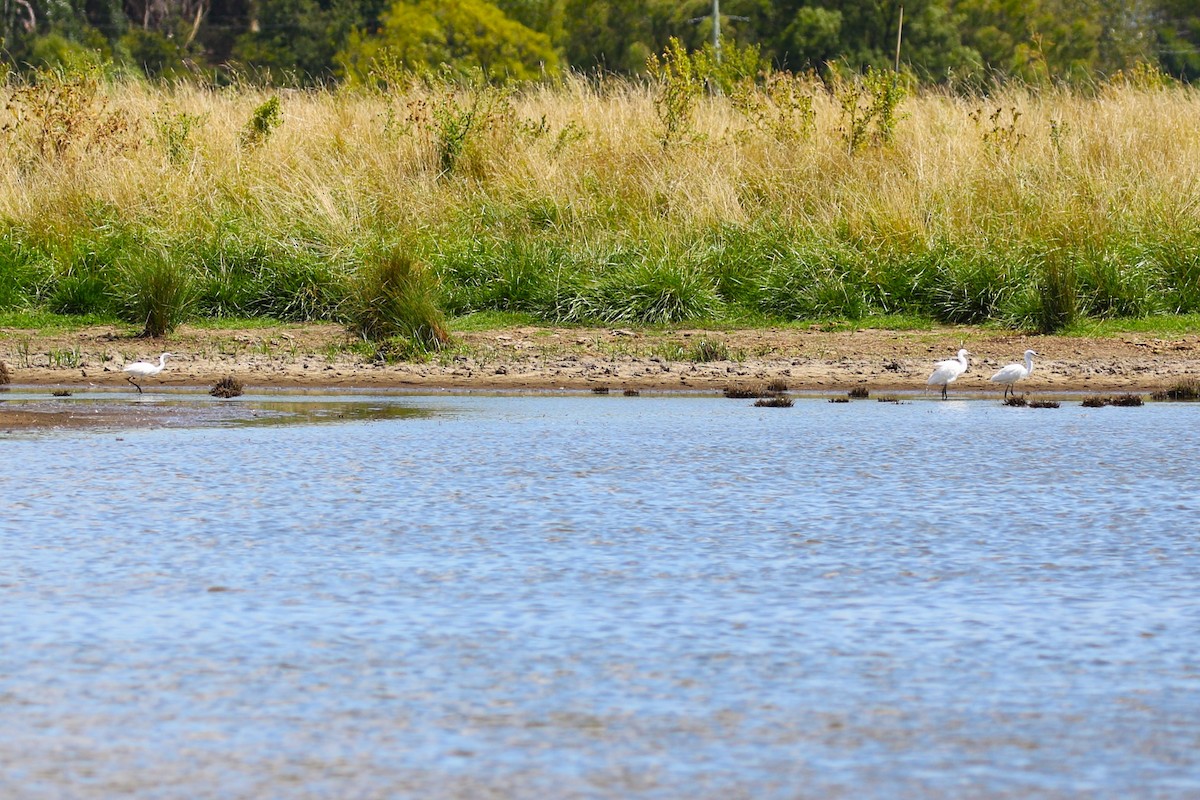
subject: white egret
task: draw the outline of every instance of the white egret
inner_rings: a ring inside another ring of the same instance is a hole
[[[1005,366],[991,377],[990,381],[1005,384],[1005,399],[1011,390],[1015,397],[1015,383],[1029,376],[1033,369],[1033,356],[1039,353],[1030,349],[1024,352],[1024,364],[1012,363]]]
[[[142,379],[159,374],[164,368],[166,359],[175,355],[168,353],[162,353],[159,358],[159,361],[157,365],[151,362],[138,361],[127,365],[122,369],[126,374],[126,379],[138,389],[140,395],[143,391],[136,379]]]
[[[941,385],[941,399],[947,399],[947,390],[948,384],[953,382],[964,372],[968,369],[968,361],[969,351],[965,349],[959,349],[956,358],[937,362],[934,371],[927,380],[927,386]]]

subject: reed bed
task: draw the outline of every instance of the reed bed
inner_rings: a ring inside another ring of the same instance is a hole
[[[61,77],[5,86],[0,154],[0,310],[26,307],[124,317],[160,334],[187,316],[339,320],[356,330],[441,342],[446,331],[437,315],[509,310],[547,321],[651,324],[698,321],[747,323],[911,313],[950,323],[992,322],[1049,333],[1080,319],[1200,312],[1200,90],[1183,86],[1112,84],[1085,95],[1058,89],[1007,88],[976,98],[918,90],[897,106],[894,134],[851,147],[836,89],[797,79],[790,102],[757,88],[750,104],[725,96],[702,98],[679,135],[665,141],[654,84],[576,79],[517,92],[427,83],[392,92],[337,90],[269,94],[256,90],[108,83],[91,77]],[[383,303],[386,319],[364,319],[381,294],[362,294],[397,259],[421,277],[418,301]],[[410,304],[435,317],[425,322],[402,319]]]

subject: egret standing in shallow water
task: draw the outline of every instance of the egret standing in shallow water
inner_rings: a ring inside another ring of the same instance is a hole
[[[1032,357],[1039,354],[1031,349],[1024,352],[1024,365],[1017,363],[1008,364],[991,377],[989,381],[1005,384],[1005,399],[1011,390],[1015,397],[1015,382],[1029,376],[1033,369]]]
[[[941,385],[941,396],[943,400],[947,399],[947,390],[948,384],[953,382],[964,372],[968,369],[968,361],[969,351],[965,349],[960,349],[955,359],[940,361],[935,364],[935,370],[927,380],[927,386]]]
[[[139,361],[126,365],[123,370],[126,374],[127,380],[137,388],[140,395],[143,391],[136,379],[142,379],[159,374],[164,368],[166,359],[175,355],[170,353],[162,353],[160,357],[157,365],[151,362]]]

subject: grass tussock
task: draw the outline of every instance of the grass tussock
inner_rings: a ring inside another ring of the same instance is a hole
[[[847,396],[850,399],[865,399],[869,398],[869,390],[864,387],[854,387],[848,391]]]
[[[210,390],[209,395],[220,398],[231,398],[241,396],[244,390],[243,384],[232,376],[226,376],[218,381]]]
[[[1142,396],[1137,394],[1128,393],[1112,396],[1109,400],[1109,405],[1121,407],[1139,407],[1145,404]]]
[[[347,315],[349,328],[365,340],[375,342],[408,341],[414,350],[426,352],[440,350],[451,341],[443,313],[436,302],[437,284],[431,273],[408,253],[394,246],[376,254],[360,270],[350,292]]]
[[[1093,408],[1106,406],[1129,407],[1139,407],[1144,405],[1144,398],[1140,395],[1132,393],[1127,393],[1118,395],[1108,396],[1096,395],[1085,397],[1082,402],[1082,406]]]
[[[735,399],[744,399],[765,398],[774,395],[765,385],[759,384],[734,384],[725,387],[723,393],[726,398]]]
[[[1029,401],[1023,396],[1010,396],[1003,401],[1003,405],[1013,407],[1026,407],[1029,405]]]
[[[1200,380],[1194,379],[1184,379],[1165,389],[1153,392],[1151,396],[1155,401],[1195,401],[1200,400]]]
[[[753,405],[756,407],[790,408],[795,404],[791,397],[775,396],[773,397],[766,397],[758,399]]]
[[[122,269],[119,287],[122,315],[126,320],[143,326],[142,336],[156,338],[170,333],[190,315],[197,297],[196,285],[187,267],[178,263],[168,254],[150,252],[133,261]]]
[[[1030,408],[1045,409],[1054,409],[1060,407],[1060,403],[1052,400],[1031,400],[1028,404]]]
[[[1200,313],[1200,176],[1200,88],[1105,85],[1085,94],[1058,88],[999,88],[986,97],[954,96],[934,89],[890,98],[887,127],[869,130],[845,118],[846,86],[790,77],[788,107],[804,111],[785,125],[777,118],[779,75],[731,96],[700,96],[666,129],[660,99],[646,83],[573,79],[508,93],[427,81],[387,91],[317,90],[270,95],[255,91],[111,82],[63,75],[5,79],[0,127],[0,311],[30,309],[125,318],[160,336],[186,318],[227,316],[342,321],[370,342],[402,338],[415,350],[440,348],[448,339],[443,314],[518,313],[545,322],[659,325],[899,317],[1057,332],[1089,321]],[[465,108],[486,108],[486,124],[448,125]],[[717,345],[692,360],[726,360]]]

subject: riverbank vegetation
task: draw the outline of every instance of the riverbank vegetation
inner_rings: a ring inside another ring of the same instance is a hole
[[[378,72],[363,86],[295,91],[111,82],[95,72],[47,72],[5,84],[0,156],[0,311],[38,311],[127,320],[158,334],[186,319],[231,317],[339,321],[361,332],[435,348],[447,333],[441,315],[513,311],[544,322],[625,325],[688,322],[749,325],[896,315],[1051,332],[1087,321],[1200,312],[1200,91],[1143,67],[1084,90],[1011,86],[968,95],[911,85],[885,71],[836,79],[737,69],[734,57],[717,73],[680,49],[666,50],[652,80],[566,78],[553,84],[506,88],[479,81]]]

